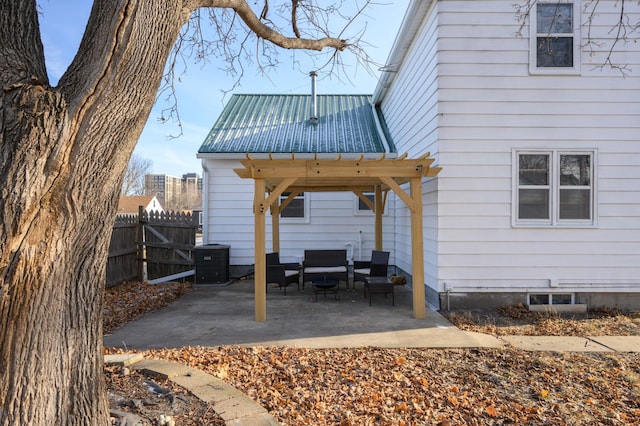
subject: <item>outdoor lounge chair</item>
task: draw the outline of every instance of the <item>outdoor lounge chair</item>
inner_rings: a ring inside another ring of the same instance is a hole
[[[379,251],[373,250],[370,261],[354,261],[354,289],[355,287],[355,282],[358,281],[365,282],[366,277],[387,277],[388,264],[390,253],[385,251]]]
[[[335,279],[339,281],[345,281],[347,290],[349,287],[349,280],[347,256],[347,251],[343,249],[329,250],[331,249],[306,249],[304,252],[303,269],[303,290],[306,282],[317,280]]]
[[[277,284],[280,289],[284,288],[284,293],[286,296],[286,288],[291,284],[295,283],[299,289],[299,268],[297,263],[289,263],[281,264],[279,258],[279,254],[276,252],[266,254],[266,283],[268,289],[268,285],[273,283]]]

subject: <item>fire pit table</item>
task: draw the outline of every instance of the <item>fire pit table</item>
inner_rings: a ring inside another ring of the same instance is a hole
[[[339,280],[334,278],[324,277],[320,279],[315,279],[311,281],[312,287],[315,297],[315,301],[317,301],[318,293],[323,293],[326,298],[327,293],[334,294],[335,300],[339,300],[338,294]]]

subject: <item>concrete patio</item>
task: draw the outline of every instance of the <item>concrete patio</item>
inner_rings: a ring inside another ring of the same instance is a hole
[[[338,301],[331,295],[318,295],[317,303],[309,285],[299,291],[292,285],[287,290],[287,296],[279,288],[269,288],[267,295],[267,322],[256,322],[254,318],[253,280],[241,280],[226,286],[196,286],[190,293],[164,308],[123,326],[104,338],[105,346],[140,350],[164,347],[238,345],[284,345],[313,348],[330,347],[427,347],[440,348],[463,347],[500,347],[505,343],[492,336],[461,331],[428,306],[426,319],[413,318],[411,288],[395,286],[395,306],[390,296],[374,295],[371,307],[368,298],[364,298],[362,283],[357,283],[357,291],[347,291],[341,286]]]

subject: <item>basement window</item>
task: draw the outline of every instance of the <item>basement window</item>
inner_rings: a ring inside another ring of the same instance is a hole
[[[570,293],[533,293],[528,295],[529,297],[528,305],[561,305],[574,304],[574,294]]]

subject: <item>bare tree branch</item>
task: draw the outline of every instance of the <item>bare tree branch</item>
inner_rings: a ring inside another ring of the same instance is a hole
[[[625,9],[625,4],[626,0],[617,0],[616,3],[620,5],[620,12],[616,23],[611,28],[608,34],[616,33],[607,52],[606,57],[603,62],[595,67],[601,69],[608,66],[613,69],[620,71],[622,75],[626,75],[632,70],[625,64],[613,63],[613,56],[617,45],[621,42],[626,43],[628,40],[628,34],[637,30],[640,23],[632,24]],[[596,54],[595,50],[604,46],[604,43],[597,41],[592,35],[592,26],[601,0],[592,0],[585,4],[585,10],[590,10],[587,20],[587,39],[584,46],[589,48],[591,57]]]
[[[276,45],[286,49],[298,49],[315,50],[319,51],[327,47],[337,49],[343,51],[347,46],[347,40],[330,37],[324,37],[320,39],[293,38],[284,36],[283,34],[264,24],[251,8],[248,2],[244,0],[211,0],[209,1],[201,1],[199,5],[203,7],[220,7],[233,9],[251,31],[253,31],[258,37],[266,39]]]
[[[145,189],[145,183],[144,178],[151,168],[153,164],[151,160],[140,156],[134,153],[131,157],[127,167],[122,186],[121,195],[126,196],[144,195]]]
[[[292,28],[297,38],[301,38],[300,32],[297,23],[297,16],[298,0],[292,0],[291,19]]]
[[[222,1],[209,0],[191,3],[199,5],[209,6],[207,13],[196,8],[188,22],[183,28],[167,63],[162,86],[157,99],[169,105],[161,111],[160,121],[171,121],[179,126],[180,133],[170,137],[178,137],[182,135],[176,91],[176,86],[186,73],[189,60],[206,64],[213,59],[222,59],[225,65],[219,69],[234,78],[232,86],[222,91],[224,95],[236,89],[245,75],[247,66],[255,66],[263,77],[269,78],[270,71],[280,64],[278,45],[290,50],[301,49],[316,63],[312,68],[319,71],[325,69],[323,75],[351,81],[347,74],[349,66],[341,57],[340,52],[347,51],[356,58],[354,72],[361,67],[372,76],[376,65],[366,53],[366,44],[362,39],[366,30],[366,24],[348,38],[344,36],[375,3],[371,0],[336,0],[327,3],[310,0],[284,0],[275,5],[270,0],[254,1],[255,14],[247,1],[232,0]],[[293,37],[288,37],[284,35],[289,28],[293,28]],[[355,2],[356,6],[349,9],[344,6]],[[346,16],[343,10],[351,10],[351,15]],[[300,72],[305,74],[310,70],[306,69]],[[329,34],[339,34],[331,38]]]

